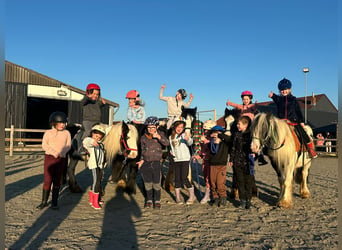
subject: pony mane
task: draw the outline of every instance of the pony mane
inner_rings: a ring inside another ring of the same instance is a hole
[[[109,163],[121,150],[121,143],[120,143],[122,127],[122,122],[115,124],[110,127],[108,132],[104,140],[105,149],[106,151],[106,156]]]
[[[115,158],[117,154],[118,154],[122,151],[121,146],[121,133],[124,133],[124,136],[128,136],[130,139],[134,139],[137,144],[139,137],[138,131],[134,125],[124,123],[128,127],[128,131],[123,131],[123,121],[120,122],[116,124],[115,124],[108,128],[109,130],[104,140],[105,149],[106,151],[106,155],[108,162],[112,162],[110,161]]]

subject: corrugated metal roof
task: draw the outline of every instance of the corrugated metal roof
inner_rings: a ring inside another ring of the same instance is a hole
[[[73,91],[84,95],[85,91],[47,76],[30,69],[24,67],[5,60],[5,82],[20,83],[35,85],[54,87],[59,87],[63,86]],[[106,103],[114,107],[121,107],[118,103],[105,99]]]

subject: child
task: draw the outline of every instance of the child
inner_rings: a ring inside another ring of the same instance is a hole
[[[76,134],[73,141],[73,149],[74,147],[73,157],[76,159],[83,160],[82,155],[86,153],[81,146],[82,144],[82,140],[86,137],[90,136],[90,132],[92,127],[96,124],[101,123],[101,110],[104,106],[106,102],[103,98],[100,98],[100,86],[94,83],[89,83],[86,88],[86,94],[81,101],[82,111],[82,122],[83,130]],[[75,168],[74,163],[68,167]]]
[[[168,146],[169,142],[166,137],[165,134],[158,130],[159,124],[159,120],[156,116],[151,116],[146,119],[145,123],[146,127],[146,132],[141,138],[141,159],[137,163],[142,175],[143,180],[146,191],[146,200],[145,207],[150,209],[153,205],[154,200],[154,208],[160,209],[161,205],[160,201],[161,197],[161,167],[160,162],[162,158],[162,146]]]
[[[104,160],[105,162],[105,156],[104,145],[101,143],[105,135],[105,129],[100,125],[94,125],[91,130],[91,137],[84,138],[83,143],[84,148],[87,149],[89,156],[87,163],[87,167],[91,170],[92,174],[93,180],[89,193],[89,204],[95,209],[101,209],[101,207],[98,202],[101,201],[100,193],[102,189],[103,168],[105,167]]]
[[[104,99],[100,97],[100,86],[94,83],[90,83],[89,85],[88,83],[86,90],[86,94],[82,100],[81,101],[82,108],[83,114],[83,121],[82,121],[84,129],[84,133],[82,137],[82,139],[89,136],[91,130],[95,123],[96,124],[97,124],[101,122],[101,110],[104,106],[106,103]]]
[[[216,127],[216,122],[212,120],[206,120],[203,125],[204,133],[200,141],[200,150],[199,154],[194,157],[197,159],[202,158],[203,160],[202,168],[203,176],[204,179],[206,184],[206,191],[204,196],[200,202],[202,204],[206,204],[209,200],[210,202],[210,146],[209,148],[210,142],[210,131],[215,125]]]
[[[145,104],[141,98],[139,92],[135,90],[131,90],[126,94],[126,99],[128,99],[128,105],[127,118],[129,123],[135,124],[139,132],[141,135],[145,126],[143,126],[145,119],[145,110],[144,108]]]
[[[314,150],[314,146],[313,142],[309,137],[305,131],[303,127],[304,127],[304,121],[303,116],[301,112],[299,104],[295,96],[292,95],[291,91],[292,83],[288,79],[284,78],[278,83],[278,88],[281,96],[274,94],[272,90],[268,96],[272,99],[277,106],[277,116],[281,119],[289,120],[294,126],[296,130],[299,134],[305,145],[311,158],[317,158],[317,154]]]
[[[71,147],[71,137],[70,132],[66,130],[67,116],[62,112],[57,112],[52,113],[49,118],[49,121],[52,127],[52,128],[46,131],[43,136],[42,147],[45,152],[44,167],[44,180],[43,189],[42,200],[41,204],[37,206],[38,209],[42,209],[47,206],[47,203],[51,187],[53,183],[51,208],[58,209],[58,199],[62,175],[67,163],[67,159],[66,156]]]
[[[227,106],[231,106],[241,111],[241,116],[245,115],[246,116],[250,117],[251,121],[254,119],[254,115],[257,109],[257,105],[252,103],[253,95],[251,91],[246,90],[241,93],[242,104],[238,104],[231,102],[228,99],[227,104]],[[261,165],[265,165],[268,163],[264,158],[264,156],[261,152],[260,155],[258,157],[258,164]]]
[[[166,84],[165,84],[161,86],[161,87],[159,95],[159,99],[167,102],[167,112],[168,114],[167,129],[171,129],[170,128],[174,121],[176,119],[181,115],[182,111],[182,106],[186,107],[187,108],[189,107],[193,99],[193,96],[191,92],[190,96],[188,103],[184,101],[187,96],[187,94],[185,90],[184,89],[180,89],[176,92],[176,96],[174,97],[169,96],[167,97],[163,96],[163,93],[166,86]]]
[[[242,209],[249,209],[251,205],[252,191],[254,183],[253,179],[254,173],[253,164],[254,162],[250,160],[253,158],[250,147],[251,143],[251,136],[249,128],[251,120],[248,116],[241,116],[238,120],[237,125],[238,131],[235,135],[233,142],[232,151],[230,157],[229,166],[233,167],[234,171],[236,175],[236,180],[239,193],[240,202]]]
[[[180,191],[182,186],[185,185],[189,192],[189,198],[185,204],[192,204],[196,198],[194,194],[194,188],[191,184],[188,178],[189,169],[189,165],[191,157],[189,149],[193,142],[193,139],[184,132],[185,128],[185,121],[183,117],[179,117],[175,119],[172,125],[172,130],[171,134],[169,138],[171,149],[170,153],[172,154],[173,158],[172,164],[174,169],[175,177],[175,182],[176,202],[179,204],[183,204]]]
[[[225,206],[227,202],[226,184],[227,163],[230,144],[230,137],[224,134],[224,129],[218,125],[211,128],[210,133],[211,138],[209,148],[210,146],[210,182],[213,199],[215,205],[220,206]]]

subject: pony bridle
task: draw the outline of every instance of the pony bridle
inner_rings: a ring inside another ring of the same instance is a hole
[[[270,124],[266,137],[264,139],[256,137],[253,136],[253,139],[255,139],[259,141],[260,143],[260,150],[266,146],[268,149],[273,150],[277,150],[283,147],[285,143],[285,137],[282,143],[277,147],[271,147],[271,141],[272,139],[275,145],[277,142],[274,133],[273,128],[274,127]]]
[[[127,157],[129,153],[129,151],[139,151],[136,149],[129,148],[124,138],[123,133],[122,131],[121,133],[121,141],[124,147],[124,151],[121,153],[126,157]]]

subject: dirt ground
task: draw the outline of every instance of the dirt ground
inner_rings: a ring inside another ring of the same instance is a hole
[[[34,209],[41,202],[43,175],[43,154],[6,156],[5,177],[5,207],[6,211],[5,232],[5,245],[7,249],[204,249],[337,249],[338,245],[337,216],[338,212],[337,208],[338,190],[337,183],[338,175],[337,168],[339,160],[335,157],[323,157],[313,160],[309,178],[309,187],[312,197],[306,201],[298,196],[299,185],[294,186],[293,208],[286,210],[275,206],[280,188],[274,171],[270,165],[256,166],[256,179],[260,197],[253,199],[253,207],[249,210],[243,210],[237,206],[239,202],[229,199],[226,207],[215,207],[208,204],[179,205],[174,202],[173,195],[163,190],[161,210],[147,209],[143,208],[144,199],[141,189],[141,179],[137,178],[138,188],[137,194],[132,196],[115,191],[116,184],[107,183],[110,170],[106,168],[105,181],[105,202],[102,210],[95,210],[88,205],[88,192],[91,181],[91,174],[81,161],[77,167],[77,180],[85,192],[80,194],[71,193],[66,186],[60,194],[59,210],[46,209],[42,210]],[[229,193],[232,177],[231,169],[228,168],[227,179],[227,190]],[[197,181],[197,166],[193,165],[193,181]],[[199,170],[199,180],[203,183],[201,172]],[[200,192],[196,190],[197,198],[201,199]],[[188,194],[185,189],[184,194],[186,199]],[[204,189],[202,184],[200,188],[203,193]]]

